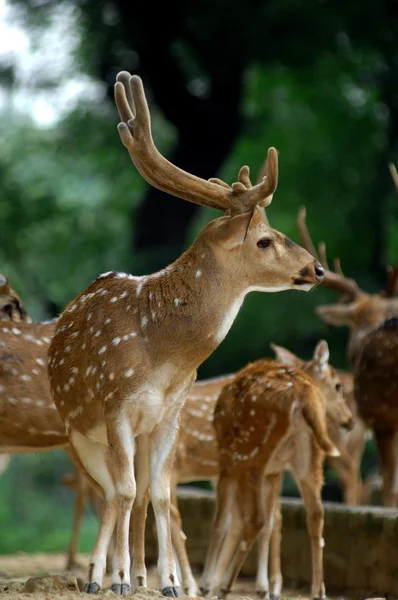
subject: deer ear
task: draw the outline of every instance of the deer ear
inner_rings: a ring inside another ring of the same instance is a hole
[[[216,240],[224,249],[231,250],[243,244],[247,233],[250,221],[252,217],[251,213],[247,212],[231,217],[223,217],[218,220],[218,225],[215,231]]]
[[[265,224],[264,213],[264,209],[261,208],[257,206],[253,209],[252,215],[247,229],[248,232],[256,228],[257,227]]]
[[[270,345],[272,349],[275,353],[276,357],[281,363],[299,368],[303,365],[304,361],[303,361],[298,357],[294,354],[285,348],[271,343]]]
[[[0,287],[4,287],[7,286],[8,288],[8,281],[7,279],[4,275],[0,273]]]
[[[354,323],[355,307],[353,304],[343,305],[336,304],[332,305],[319,306],[316,308],[316,312],[319,317],[328,324],[336,326],[352,326]]]
[[[328,344],[325,340],[321,340],[317,345],[314,351],[313,358],[314,362],[318,364],[317,365],[322,372],[327,368],[329,360],[329,356],[330,356]]]

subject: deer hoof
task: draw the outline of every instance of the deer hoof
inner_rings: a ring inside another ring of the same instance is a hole
[[[93,583],[86,583],[84,586],[83,591],[86,593],[90,594],[94,594],[98,593],[100,589],[100,585],[95,582],[91,582]]]
[[[131,590],[131,586],[128,584],[112,584],[111,589],[111,591],[117,595],[127,595],[129,594]]]
[[[264,590],[257,590],[256,593],[258,599],[261,600],[265,600],[263,599],[268,598],[268,593]],[[273,600],[276,600],[275,596]]]
[[[279,600],[279,595],[273,594],[271,593],[269,597],[270,600]]]
[[[202,597],[206,597],[209,592],[209,589],[203,587],[199,587],[200,595],[201,593]]]
[[[174,587],[171,586],[163,588],[161,592],[163,596],[168,597],[182,597],[181,587]]]

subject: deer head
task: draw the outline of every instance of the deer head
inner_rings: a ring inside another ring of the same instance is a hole
[[[364,338],[369,332],[377,328],[388,319],[398,315],[398,265],[394,268],[389,267],[387,271],[387,282],[384,290],[377,294],[369,294],[363,291],[354,280],[346,277],[342,271],[339,259],[334,260],[334,271],[330,270],[327,262],[325,245],[320,243],[319,254],[315,249],[306,225],[306,213],[304,207],[299,213],[297,223],[300,236],[303,245],[312,255],[320,260],[324,268],[324,275],[323,286],[338,292],[341,296],[334,304],[317,307],[316,312],[320,318],[330,325],[337,326],[348,326],[351,331],[348,346],[348,355],[351,365],[355,366],[357,356]]]
[[[261,208],[270,205],[278,183],[278,156],[275,148],[269,148],[267,164],[260,182],[256,186],[251,184],[249,168],[245,166],[241,168],[237,181],[230,186],[219,179],[213,178],[207,181],[186,172],[173,165],[162,156],[155,147],[152,137],[149,111],[141,79],[126,72],[118,74],[115,90],[116,103],[122,120],[118,127],[121,139],[138,171],[151,185],[168,193],[197,204],[221,210],[228,215],[212,221],[199,235],[199,246],[212,246],[216,259],[235,281],[240,280],[246,291],[257,290],[273,292],[294,288],[306,291],[323,280],[323,269],[319,262],[285,236],[269,226]]]
[[[309,374],[321,389],[326,400],[326,412],[328,420],[333,425],[348,429],[352,429],[354,424],[350,410],[343,395],[342,384],[338,375],[334,368],[329,363],[329,349],[326,341],[322,340],[317,344],[313,354],[312,360],[305,362],[285,348],[271,344],[278,360],[283,363],[303,370]]]
[[[0,320],[3,321],[26,322],[31,323],[31,318],[28,316],[21,300],[17,293],[11,288],[6,277],[0,273]]]

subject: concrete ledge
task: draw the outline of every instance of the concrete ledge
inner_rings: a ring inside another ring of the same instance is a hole
[[[398,510],[372,507],[352,507],[331,503],[325,503],[324,552],[325,583],[328,591],[342,591],[363,598],[372,594],[384,597],[398,597]],[[284,499],[282,503],[283,519],[282,563],[284,581],[297,586],[311,583],[311,560],[309,539],[307,534],[305,510],[300,500]],[[187,536],[187,548],[192,566],[199,570],[203,567],[209,539],[215,504],[214,493],[183,488],[179,494],[179,505],[183,522],[184,531]],[[147,559],[148,563],[157,562],[157,547],[153,532],[153,511],[149,511],[148,518]],[[242,571],[242,575],[252,576],[256,575],[256,552],[254,548],[247,560]]]

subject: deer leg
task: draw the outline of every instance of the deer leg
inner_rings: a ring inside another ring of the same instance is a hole
[[[397,453],[398,432],[392,431],[378,431],[374,431],[376,441],[383,481],[383,502],[386,507],[397,507],[398,493],[398,451]]]
[[[344,502],[349,505],[357,505],[359,502],[360,493],[359,470],[359,465],[354,463],[355,462],[351,462],[346,465],[345,473],[341,475],[341,477],[343,484],[343,492]]]
[[[361,473],[361,463],[365,445],[366,438],[365,433],[364,427],[360,436],[358,433],[358,438],[356,439],[356,443],[353,448],[348,448],[351,453],[351,458],[350,463],[352,471],[352,478],[355,483],[356,488],[355,492],[356,492],[355,502],[352,504],[360,504],[361,500],[363,484]],[[345,502],[351,503],[347,500],[352,499],[345,496]]]
[[[94,490],[91,486],[88,486],[88,495],[92,510],[98,518],[100,520],[101,520],[104,508],[103,504],[103,500]],[[113,557],[115,549],[115,534],[113,533],[107,550],[106,565],[106,573],[111,575],[112,571],[112,565]]]
[[[130,422],[126,419],[116,419],[112,413],[108,414],[105,411],[107,433],[111,465],[116,488],[116,495],[118,508],[116,534],[116,548],[114,556],[111,590],[116,594],[125,595],[131,591],[130,581],[130,562],[129,539],[130,519],[136,493],[136,486],[134,466],[134,459],[136,443],[133,434]]]
[[[298,483],[306,510],[307,520],[307,527],[311,542],[312,564],[312,589],[311,594],[314,599],[321,599],[326,597],[323,575],[323,552],[324,542],[323,535],[324,511],[321,499],[321,490],[322,482],[314,476],[318,474],[315,470],[314,475],[311,473],[298,481]]]
[[[265,502],[265,524],[260,533],[258,539],[258,566],[256,586],[256,591],[258,598],[268,597],[269,593],[268,567],[270,544],[271,546],[271,555],[270,553],[271,565],[272,597],[279,598],[281,587],[280,551],[281,519],[280,504],[278,498],[280,487],[281,474],[266,476],[264,482],[265,489],[263,493]]]
[[[158,565],[162,594],[166,596],[178,597],[182,596],[175,562],[171,538],[170,509],[170,486],[171,472],[178,439],[178,423],[177,414],[171,416],[169,420],[159,423],[150,436],[149,441],[150,469],[150,483],[152,504],[154,511],[157,531],[159,554]]]
[[[244,562],[254,542],[262,530],[264,534],[264,541],[265,565],[261,564],[262,572],[257,581],[257,594],[263,598],[268,594],[268,556],[269,540],[272,530],[274,508],[277,501],[280,485],[280,474],[270,475],[264,478],[263,486],[253,485],[253,481],[262,481],[262,473],[255,474],[250,473],[240,482],[239,489],[240,502],[243,522],[242,540],[235,556],[222,582],[222,590],[224,598],[230,592],[238,576]]]
[[[201,577],[199,586],[203,595],[207,594],[212,586],[212,580],[217,563],[217,559],[228,530],[232,525],[231,513],[235,499],[236,490],[234,482],[231,482],[227,477],[220,475],[217,485],[217,495],[215,516],[212,527],[212,531],[205,561],[204,569]]]
[[[80,529],[88,494],[88,483],[81,469],[76,468],[76,476],[74,514],[72,529],[67,555],[67,570],[78,568],[80,568],[78,563],[76,561],[76,557],[78,550],[78,542],[80,533]]]
[[[224,581],[229,581],[230,577],[231,564],[234,565],[234,561],[239,549],[241,541],[243,529],[243,523],[241,519],[241,515],[237,503],[232,502],[229,511],[230,522],[214,565],[213,570],[209,577],[210,583],[210,590],[207,597],[215,596],[222,598],[229,592],[223,588],[228,588],[227,584],[224,585]]]
[[[188,557],[186,550],[185,541],[186,538],[182,529],[182,522],[180,513],[178,507],[178,503],[176,491],[176,485],[173,480],[171,495],[171,533],[173,546],[175,551],[181,572],[182,585],[183,591],[186,596],[193,597],[197,596],[197,586],[192,573]]]
[[[336,458],[328,457],[328,465],[335,470],[342,485],[343,489],[344,502],[347,504],[354,505],[358,504],[359,500],[359,465],[348,459],[341,456]]]
[[[135,465],[136,469],[137,491],[130,522],[130,543],[131,565],[131,576],[134,588],[141,587],[147,587],[147,573],[145,563],[145,528],[147,516],[147,509],[150,497],[149,490],[149,467],[148,444],[148,437],[143,435],[137,437],[136,441],[137,445]]]
[[[88,593],[97,593],[101,588],[106,562],[106,556],[108,547],[117,519],[117,509],[116,492],[109,461],[109,454],[107,446],[92,441],[76,431],[71,430],[70,436],[71,446],[74,456],[92,479],[97,488],[103,491],[104,499],[104,506],[99,531],[93,551],[90,558],[87,582],[84,587],[84,591]]]
[[[280,501],[279,498],[274,511],[274,524],[271,536],[270,543],[270,599],[275,600],[279,598],[282,590],[283,580],[281,569],[281,548],[282,526],[282,515]]]

